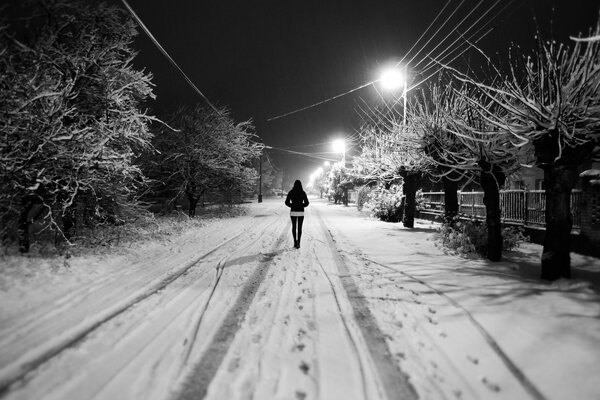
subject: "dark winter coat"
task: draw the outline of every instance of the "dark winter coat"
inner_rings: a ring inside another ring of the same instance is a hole
[[[306,193],[303,191],[296,191],[292,190],[288,192],[285,202],[285,205],[291,208],[291,211],[297,211],[299,212],[304,211],[304,207],[308,206],[309,202]]]

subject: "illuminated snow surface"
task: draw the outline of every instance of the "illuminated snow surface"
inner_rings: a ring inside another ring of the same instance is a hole
[[[249,205],[247,216],[218,220],[175,237],[115,250],[115,254],[58,259],[3,257],[0,278],[0,397],[8,399],[246,399],[599,399],[600,389],[597,379],[600,368],[600,260],[573,254],[574,278],[549,284],[537,280],[540,246],[527,244],[500,263],[464,259],[443,253],[431,240],[434,228],[428,221],[418,221],[415,230],[374,220],[352,208],[335,205],[314,198],[307,209],[301,249],[293,249],[287,208],[280,199]]]

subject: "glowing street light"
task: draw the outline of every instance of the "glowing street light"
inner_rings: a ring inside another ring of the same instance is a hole
[[[345,167],[345,157],[346,147],[345,140],[343,139],[337,139],[332,142],[333,151],[336,153],[342,153],[342,157],[341,162],[342,167]]]
[[[379,80],[384,89],[391,91],[396,90],[401,87],[403,88],[403,124],[406,125],[406,117],[407,95],[407,78],[406,73],[403,73],[400,69],[396,68],[388,68],[382,72]]]
[[[405,77],[403,73],[399,69],[395,68],[390,68],[383,71],[381,75],[380,81],[384,89],[391,91],[396,90],[400,88],[405,86]]]

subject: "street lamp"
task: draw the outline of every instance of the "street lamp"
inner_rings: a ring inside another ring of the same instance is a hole
[[[343,139],[337,139],[332,142],[333,151],[336,153],[342,153],[342,157],[341,162],[342,167],[345,167],[345,155],[346,149],[345,140]]]
[[[406,117],[407,95],[407,74],[402,72],[399,68],[388,68],[382,72],[379,80],[382,84],[383,88],[389,91],[394,91],[401,87],[403,88],[403,124],[406,125]]]

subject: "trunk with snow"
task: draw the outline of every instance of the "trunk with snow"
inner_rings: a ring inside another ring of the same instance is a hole
[[[490,261],[500,261],[502,254],[502,247],[503,241],[501,231],[501,221],[500,198],[499,193],[500,187],[505,183],[505,175],[499,166],[491,164],[487,161],[483,160],[478,163],[482,169],[481,174],[481,183],[484,193],[484,197],[483,201],[486,208],[486,220],[488,236],[487,243],[487,256]]]

